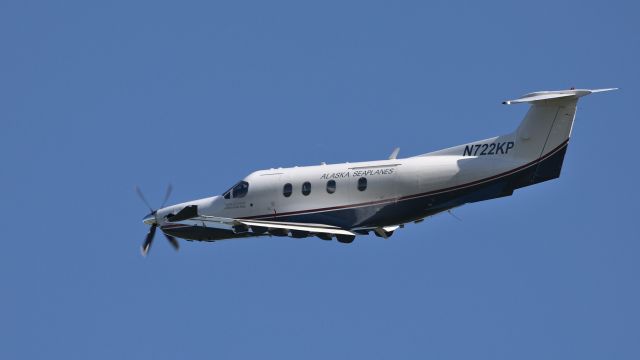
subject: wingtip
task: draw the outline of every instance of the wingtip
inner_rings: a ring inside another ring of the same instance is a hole
[[[619,88],[604,88],[602,89],[597,89],[589,90],[593,93],[603,92],[619,90]]]

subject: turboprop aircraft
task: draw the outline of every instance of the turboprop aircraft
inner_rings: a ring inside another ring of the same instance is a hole
[[[419,222],[427,217],[465,204],[513,195],[514,190],[559,177],[571,133],[579,98],[591,94],[615,89],[572,89],[568,90],[535,92],[502,103],[507,104],[529,103],[530,108],[517,129],[511,133],[407,158],[398,158],[398,148],[385,160],[272,169],[255,171],[220,195],[186,202],[153,210],[138,188],[135,189],[151,211],[142,221],[151,227],[141,248],[144,256],[149,250],[158,226],[176,250],[179,246],[176,237],[188,240],[215,241],[260,236],[286,236],[296,238],[316,237],[325,240],[335,239],[342,243],[351,243],[357,235],[373,234],[386,239],[397,229],[410,222]],[[172,187],[169,187],[163,203],[167,200]]]

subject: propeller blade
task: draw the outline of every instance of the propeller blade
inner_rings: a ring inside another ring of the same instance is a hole
[[[150,248],[156,231],[157,225],[156,226],[155,224],[151,226],[143,244],[141,248],[142,256],[146,256]]]
[[[138,186],[135,187],[136,192],[140,198],[147,206],[151,212],[151,213],[144,218],[143,221],[151,226],[141,247],[141,252],[143,256],[147,255],[151,247],[158,224],[157,214],[157,210],[153,210],[146,198]],[[197,206],[187,207],[179,212],[180,218],[188,217],[186,218],[197,216]],[[176,238],[172,236],[163,233],[172,246],[177,250],[179,249],[179,244]],[[162,204],[160,208],[164,207],[172,192],[172,185],[168,184]]]
[[[162,206],[161,204],[160,208],[163,208],[165,205],[171,194],[172,190],[172,185],[170,184],[169,183],[165,194],[164,200],[162,202]]]
[[[137,193],[140,198],[147,206],[152,213],[153,211],[153,210],[149,203],[146,199],[142,192],[138,186],[136,186],[135,189]]]
[[[176,251],[179,250],[179,244],[176,238],[172,236],[165,233],[166,234],[164,234],[168,241],[169,241]]]

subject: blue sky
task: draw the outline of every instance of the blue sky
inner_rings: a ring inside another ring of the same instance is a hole
[[[528,2],[243,2],[79,1],[49,2],[6,0],[0,3],[0,142],[3,249],[0,253],[0,358],[137,359],[271,358],[468,359],[636,359],[640,357],[640,302],[638,154],[639,6],[632,1]],[[167,183],[174,184],[172,203],[218,194],[254,169],[385,158],[397,145],[405,157],[508,132],[522,119],[527,106],[502,106],[500,101],[535,91],[575,87],[618,87],[622,90],[582,99],[561,179],[517,191],[512,197],[464,206],[455,212],[462,221],[445,214],[406,228],[387,241],[374,237],[358,238],[351,246],[311,239],[262,238],[209,244],[184,242],[178,254],[159,236],[148,259],[138,252],[148,227],[140,222],[147,210],[132,190],[139,184],[153,204],[159,203]]]

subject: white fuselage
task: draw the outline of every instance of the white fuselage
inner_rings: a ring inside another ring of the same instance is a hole
[[[315,214],[317,218],[323,214],[349,210],[354,214],[350,219],[333,219],[329,216],[324,216],[322,223],[351,228],[361,226],[369,227],[394,225],[422,218],[430,213],[431,204],[425,199],[424,210],[389,218],[387,222],[368,225],[367,220],[376,215],[376,211],[390,204],[395,204],[404,199],[476,182],[496,174],[504,173],[523,164],[524,160],[519,161],[505,155],[490,157],[474,157],[451,155],[422,156],[400,159],[273,169],[257,171],[242,179],[248,184],[248,192],[242,197],[237,198],[231,195],[226,198],[222,195],[179,204],[162,209],[159,215],[178,211],[186,205],[197,205],[199,213],[203,215],[227,218],[251,218],[269,220],[284,220],[298,216]],[[305,183],[310,184],[310,191],[305,195],[302,188]],[[290,195],[285,196],[285,187],[291,185]],[[366,178],[366,187],[360,186],[363,182]]]

